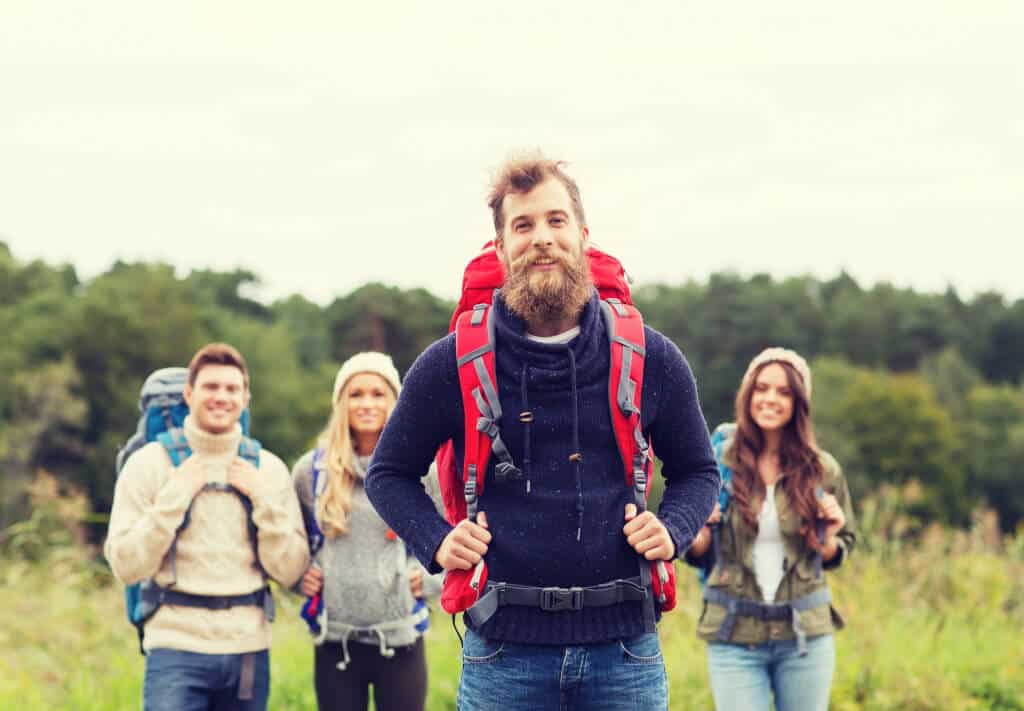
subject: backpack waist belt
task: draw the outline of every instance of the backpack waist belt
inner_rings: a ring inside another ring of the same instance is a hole
[[[605,607],[629,601],[642,601],[647,599],[648,591],[638,576],[627,579],[618,579],[593,586],[564,588],[556,587],[534,587],[501,582],[487,581],[480,599],[465,612],[475,626],[480,626],[489,620],[500,607],[511,605],[537,607],[545,611],[580,610],[586,607]]]
[[[250,593],[241,595],[217,596],[193,594],[161,587],[156,585],[143,586],[141,593],[143,603],[154,611],[162,605],[170,605],[217,610],[223,610],[243,606],[254,606],[263,608],[268,622],[273,622],[275,614],[275,603],[269,587],[264,587]]]
[[[738,616],[750,617],[764,621],[789,619],[796,638],[799,656],[807,655],[806,634],[800,622],[800,613],[832,602],[831,593],[829,587],[823,587],[813,592],[790,601],[777,603],[757,602],[736,597],[716,588],[706,587],[703,596],[705,601],[725,606],[727,614],[717,633],[717,639],[722,642],[729,642]]]

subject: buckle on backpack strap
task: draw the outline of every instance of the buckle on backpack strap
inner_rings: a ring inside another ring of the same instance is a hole
[[[582,587],[561,588],[555,587],[549,587],[541,589],[541,597],[540,608],[546,611],[581,610],[583,606],[584,591]]]
[[[204,606],[211,610],[226,610],[232,608],[237,604],[237,600],[234,596],[220,597],[210,596],[206,601]]]

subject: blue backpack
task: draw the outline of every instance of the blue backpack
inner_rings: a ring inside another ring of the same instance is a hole
[[[307,536],[309,540],[311,560],[321,549],[326,539],[317,520],[317,500],[326,488],[326,472],[323,460],[325,452],[318,446],[314,451],[312,465],[312,505],[313,515],[306,520]],[[321,593],[308,597],[300,609],[300,616],[306,623],[312,636],[322,641],[326,633],[324,626],[325,607]],[[429,608],[424,598],[416,598],[410,614],[418,619],[415,628],[419,634],[425,633],[429,627]],[[393,532],[389,531],[389,538]]]
[[[182,428],[189,410],[183,394],[188,377],[188,369],[179,367],[169,367],[156,370],[148,376],[140,390],[139,407],[141,412],[136,431],[117,453],[115,467],[119,478],[130,455],[150,442],[157,441],[164,447],[174,466],[178,467],[192,454]],[[180,592],[172,589],[176,581],[176,551],[178,538],[190,522],[191,503],[182,522],[176,532],[169,553],[174,580],[165,588],[159,586],[151,579],[126,586],[125,595],[128,620],[137,628],[141,650],[145,623],[163,603],[219,610],[242,604],[263,606],[269,620],[274,620],[273,599],[267,587],[248,595],[213,597]],[[243,433],[238,455],[259,467],[261,444],[248,436],[250,415],[247,409],[240,418]],[[259,564],[256,527],[251,518],[252,503],[230,484],[209,484],[204,488],[228,491],[239,497],[248,514],[250,538]]]
[[[721,423],[714,431],[711,436],[711,444],[720,475],[721,483],[718,499],[719,506],[721,511],[721,521],[725,520],[732,492],[732,470],[724,461],[724,454],[736,431],[736,425],[732,423]],[[698,569],[698,575],[701,585],[705,583],[715,563],[718,554],[717,547],[721,523],[712,527],[712,557],[709,567]]]

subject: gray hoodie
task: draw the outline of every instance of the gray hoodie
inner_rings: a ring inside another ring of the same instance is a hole
[[[348,643],[352,641],[379,646],[383,656],[393,656],[393,647],[412,645],[420,635],[415,626],[424,618],[412,615],[414,602],[409,585],[409,574],[416,569],[422,572],[424,597],[436,597],[441,591],[441,576],[428,575],[416,559],[408,554],[405,544],[389,533],[390,529],[373,508],[366,495],[362,480],[370,457],[356,457],[355,468],[358,478],[353,490],[348,534],[326,539],[313,561],[324,573],[323,600],[327,620],[317,644],[325,640],[343,643],[345,665],[348,661]],[[314,515],[312,480],[313,450],[303,455],[293,467],[293,482],[305,519],[310,520]],[[439,510],[443,512],[436,472],[432,470],[422,481]],[[326,476],[326,467],[319,475]]]

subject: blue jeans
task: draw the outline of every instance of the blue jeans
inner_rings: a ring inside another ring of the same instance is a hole
[[[534,645],[487,640],[468,628],[463,650],[463,663],[457,703],[458,711],[511,711],[517,709],[536,711],[568,711],[577,709],[591,711],[668,711],[667,679],[657,633],[644,634],[630,639],[577,646]]]
[[[239,699],[239,688],[242,678],[244,654],[205,654],[169,649],[156,649],[148,651],[146,658],[143,695],[144,711],[266,711],[270,685],[269,651],[265,650],[251,653],[253,660],[252,693],[251,699]]]
[[[711,685],[717,711],[769,711],[773,694],[776,711],[826,711],[829,703],[829,694],[835,663],[835,645],[833,636],[829,634],[807,639],[808,654],[803,657],[798,656],[795,639],[752,645],[708,643],[708,659]]]

